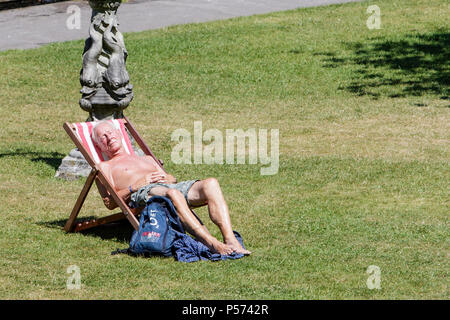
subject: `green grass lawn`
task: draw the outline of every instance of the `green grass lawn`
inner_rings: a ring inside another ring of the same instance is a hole
[[[61,125],[66,121],[84,121],[88,115],[77,106],[80,95],[79,75],[83,41],[52,44],[38,49],[0,52],[0,89],[2,122],[0,132],[0,299],[449,299],[449,158],[450,120],[449,85],[450,31],[447,0],[381,0],[304,9],[207,23],[184,25],[124,35],[129,55],[127,64],[136,97],[125,112],[155,153],[165,161],[166,169],[181,180],[214,176],[218,178],[230,208],[234,228],[240,232],[253,255],[236,261],[180,263],[170,258],[136,258],[125,255],[110,256],[112,250],[127,247],[132,230],[127,223],[101,227],[83,233],[66,234],[62,228],[85,181],[63,181],[53,177],[62,159],[74,146]],[[202,120],[203,129],[279,129],[280,165],[277,175],[260,176],[260,165],[176,165],[170,161],[172,148],[171,133],[181,127],[193,132],[193,123]],[[89,195],[80,216],[101,216],[109,213],[94,189]],[[366,8],[375,3],[381,8],[381,29],[368,30]],[[81,273],[81,290],[66,289],[67,267],[78,265]],[[381,269],[381,289],[368,290],[366,270],[372,264]],[[203,207],[196,212],[207,222],[207,210]],[[207,227],[218,237],[218,229],[208,221]]]

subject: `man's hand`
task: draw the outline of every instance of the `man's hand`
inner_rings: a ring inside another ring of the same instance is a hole
[[[155,172],[154,173],[148,174],[145,177],[145,185],[147,185],[153,183],[167,183],[167,175],[163,173]]]
[[[175,183],[176,179],[171,175],[159,172],[154,172],[144,176],[144,177],[140,179],[134,184],[132,186],[133,191],[136,191],[145,186],[149,184],[156,183]]]
[[[172,184],[173,184],[177,183],[177,179],[173,176],[169,174],[168,175],[167,173],[166,178],[167,183]]]
[[[173,176],[169,174],[163,173],[154,173],[151,178],[155,182],[149,182],[152,183],[163,183],[172,184],[177,182],[176,178]]]

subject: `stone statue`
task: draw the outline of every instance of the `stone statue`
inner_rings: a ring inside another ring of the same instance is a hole
[[[132,86],[129,82],[129,77],[126,67],[127,52],[122,35],[118,29],[118,24],[116,12],[122,1],[101,0],[90,0],[89,3],[92,8],[92,13],[89,37],[86,41],[83,56],[83,65],[80,75],[80,82],[82,86],[81,92],[82,96],[79,102],[81,108],[89,113],[88,121],[118,118],[124,117],[122,111],[128,106],[133,98]]]
[[[117,10],[121,4],[121,0],[88,0],[92,10],[91,22],[89,32],[89,37],[85,42],[82,63],[82,68],[80,72],[80,83],[82,87],[80,91],[82,95],[79,104],[81,108],[89,113],[88,121],[94,121],[106,119],[115,119],[123,117],[123,110],[127,108],[133,98],[132,86],[129,82],[129,75],[126,69],[126,60],[128,55],[122,35],[118,29]],[[73,149],[63,160],[54,176],[69,180],[87,176],[91,169],[78,149]],[[142,154],[142,150],[134,150],[138,154]]]

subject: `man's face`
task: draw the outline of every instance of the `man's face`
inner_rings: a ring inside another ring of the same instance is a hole
[[[120,132],[108,123],[102,123],[95,128],[97,136],[97,145],[101,151],[107,154],[113,154],[121,148],[122,144]]]

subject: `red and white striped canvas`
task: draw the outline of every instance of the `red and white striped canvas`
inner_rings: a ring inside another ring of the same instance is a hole
[[[99,163],[103,161],[108,160],[108,157],[101,152],[95,145],[92,139],[92,129],[96,122],[81,122],[79,123],[74,123],[76,129],[76,133],[78,137],[90,154],[95,163]],[[127,133],[124,125],[122,119],[116,119],[112,120],[106,120],[113,124],[115,128],[119,129],[122,134],[122,143],[125,149],[128,154],[134,154],[134,151],[132,147],[131,142]]]

